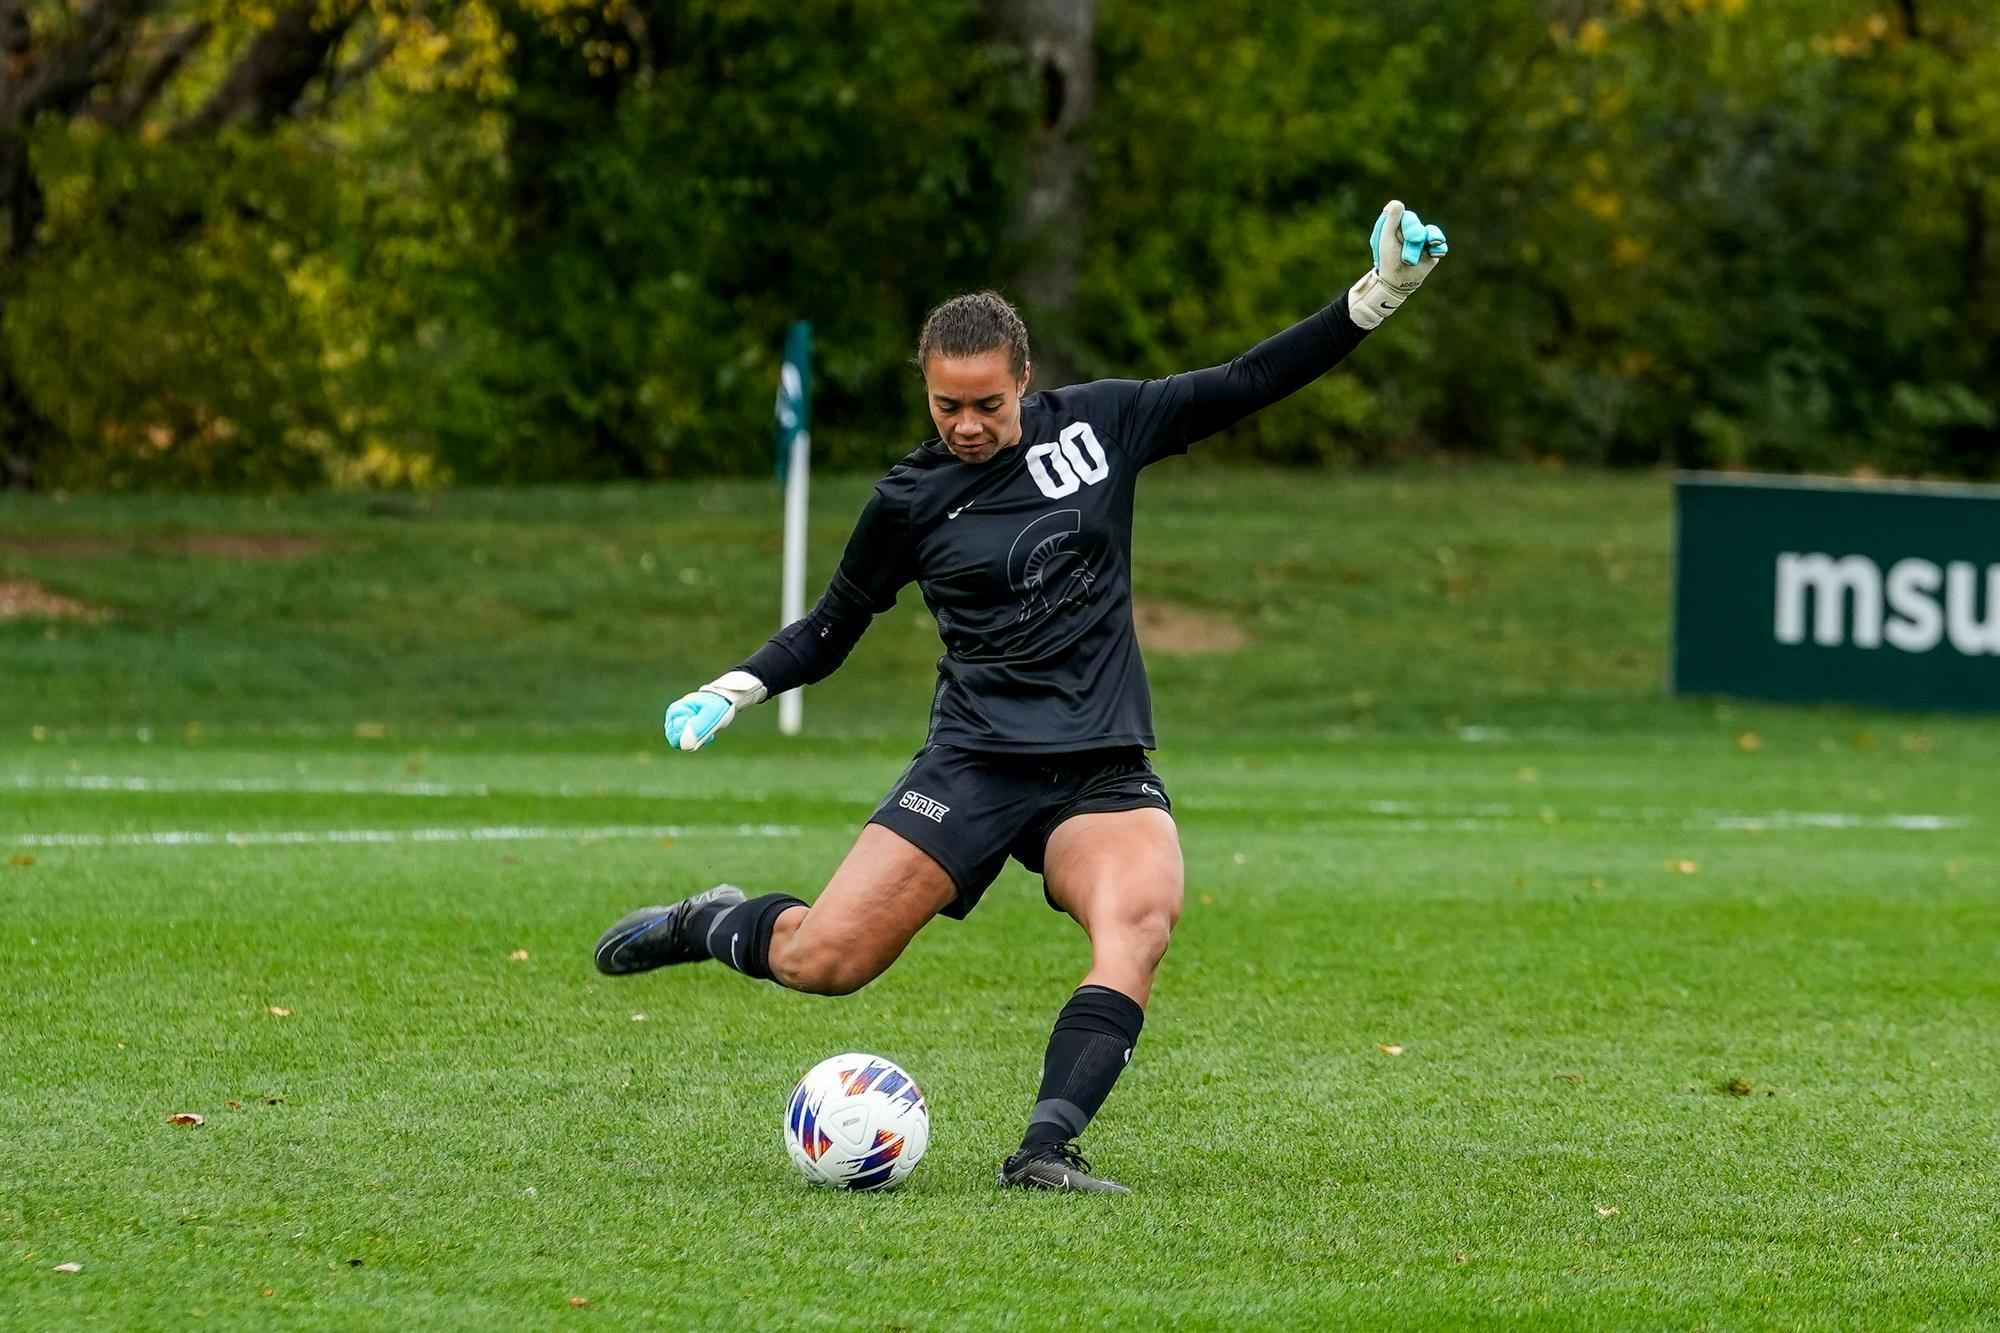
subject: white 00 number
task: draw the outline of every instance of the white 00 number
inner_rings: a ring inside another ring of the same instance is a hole
[[[1072,494],[1082,485],[1100,483],[1110,471],[1104,450],[1088,422],[1077,422],[1063,429],[1057,443],[1045,443],[1032,447],[1027,455],[1027,465],[1039,489],[1049,498],[1059,498]]]

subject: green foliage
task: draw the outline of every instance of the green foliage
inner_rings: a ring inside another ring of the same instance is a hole
[[[970,4],[912,9],[824,0],[785,13],[726,3],[687,6],[674,18],[676,47],[652,77],[619,90],[580,66],[564,47],[528,24],[518,28],[509,148],[512,245],[476,278],[478,319],[495,333],[476,372],[510,411],[499,433],[440,432],[443,458],[457,476],[505,479],[767,471],[770,402],[783,329],[799,317],[814,320],[822,349],[819,451],[835,463],[877,462],[920,431],[901,373],[925,305],[989,274],[999,218],[996,153],[987,140],[1012,116],[1009,87],[990,78],[997,60],[977,43]],[[928,63],[940,47],[964,48],[957,79],[938,79]]]
[[[283,143],[230,140],[148,145],[87,126],[43,133],[37,145],[40,168],[51,182],[48,242],[8,303],[4,350],[23,389],[76,446],[53,458],[44,476],[51,484],[250,486],[303,484],[323,477],[330,405],[313,356],[312,334],[286,287],[293,263],[327,244],[333,202],[312,162]]]
[[[143,118],[115,128],[92,112],[42,118],[28,137],[46,206],[33,251],[0,270],[0,422],[47,485],[232,487],[761,473],[781,330],[808,317],[820,334],[818,450],[833,465],[875,468],[925,432],[906,358],[921,312],[944,295],[1009,279],[1033,89],[971,0],[914,9],[877,0],[806,0],[798,5],[489,0],[435,7],[369,0],[291,115],[218,133],[189,128],[276,11],[162,0],[98,107],[126,97],[166,38],[197,17],[216,26]],[[1408,317],[1391,321],[1348,367],[1207,447],[1221,454],[1306,465],[1376,460],[1440,449],[1588,462],[2000,476],[2000,17],[1962,1],[1640,0],[1552,9],[1540,0],[1169,4],[1103,0],[1077,308],[1028,312],[1088,374],[1158,374],[1226,359],[1337,293],[1360,271],[1369,219],[1394,194],[1448,227],[1456,252]],[[50,33],[85,20],[35,8]]]
[[[1544,25],[1546,6],[1508,1],[1381,11],[1379,6],[1148,6],[1109,0],[1090,291],[1099,365],[1159,371],[1227,355],[1347,281],[1364,261],[1358,234],[1381,200],[1397,193],[1448,227],[1457,252],[1421,299],[1421,319],[1391,321],[1349,371],[1221,441],[1222,449],[1283,460],[1389,455],[1423,446],[1588,460],[1989,474],[2000,468],[1991,404],[2000,396],[2000,252],[1992,219],[2000,212],[2000,27],[1988,11],[1965,5],[1908,5],[1918,27],[1865,5],[1628,0],[1604,15]]]

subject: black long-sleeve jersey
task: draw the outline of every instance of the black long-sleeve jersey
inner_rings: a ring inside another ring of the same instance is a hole
[[[1365,335],[1349,318],[1345,297],[1224,365],[1149,381],[1107,380],[1027,395],[1022,401],[1020,443],[981,464],[963,464],[935,437],[902,459],[874,489],[825,594],[815,607],[740,665],[777,693],[825,678],[844,660],[874,615],[890,609],[902,588],[915,580],[936,620],[944,647],[930,720],[930,743],[982,751],[1057,753],[1155,744],[1149,687],[1133,627],[1130,578],[1133,504],[1138,472],[1303,387],[1343,359]]]

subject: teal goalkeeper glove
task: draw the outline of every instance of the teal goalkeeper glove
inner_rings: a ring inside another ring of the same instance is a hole
[[[732,721],[738,709],[764,701],[768,696],[767,687],[753,675],[740,670],[730,672],[698,690],[683,696],[668,707],[663,721],[666,738],[671,748],[692,752],[703,746]]]
[[[1427,225],[1398,200],[1391,200],[1377,219],[1369,242],[1374,266],[1349,288],[1349,315],[1358,328],[1373,329],[1416,291],[1449,248],[1441,228]]]

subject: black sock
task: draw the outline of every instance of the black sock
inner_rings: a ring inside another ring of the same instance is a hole
[[[1129,997],[1103,986],[1085,985],[1074,994],[1057,1018],[1047,1049],[1042,1082],[1022,1146],[1024,1150],[1045,1147],[1077,1137],[1100,1108],[1135,1048],[1144,1019],[1143,1009]]]
[[[774,892],[726,909],[714,918],[704,937],[707,949],[712,957],[746,975],[760,979],[772,979],[769,958],[772,935],[778,916],[793,906],[807,906],[800,898]]]

